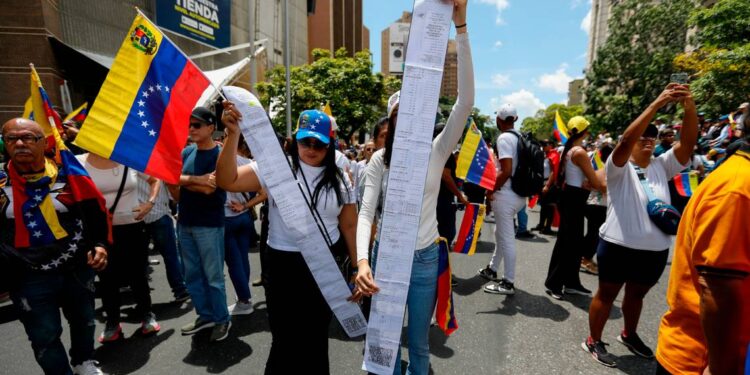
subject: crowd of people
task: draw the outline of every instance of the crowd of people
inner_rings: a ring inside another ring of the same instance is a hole
[[[602,365],[616,367],[617,358],[608,352],[602,334],[616,298],[624,288],[622,332],[616,339],[636,355],[658,360],[657,374],[740,374],[744,369],[750,335],[750,231],[742,217],[750,210],[750,148],[745,130],[750,124],[750,107],[744,102],[735,113],[711,121],[698,111],[688,85],[672,83],[618,136],[607,133],[592,134],[590,121],[579,115],[568,120],[569,138],[563,143],[547,140],[528,142],[529,136],[518,131],[516,107],[505,103],[495,113],[499,137],[491,143],[498,174],[493,190],[455,179],[457,147],[474,103],[474,74],[466,18],[466,0],[457,0],[453,18],[457,34],[459,96],[446,123],[436,125],[428,167],[407,300],[408,375],[430,372],[429,330],[437,298],[439,242],[456,240],[456,207],[476,203],[486,204],[494,217],[495,251],[478,275],[488,280],[483,292],[510,296],[516,293],[516,239],[532,236],[531,231],[557,236],[546,276],[536,275],[554,301],[573,295],[591,296],[588,333],[580,346]],[[254,313],[251,285],[264,287],[272,343],[265,374],[306,373],[329,373],[328,327],[333,315],[279,209],[240,131],[241,113],[234,103],[225,101],[215,110],[197,106],[188,121],[189,140],[183,151],[180,183],[172,185],[71,144],[81,124],[65,123],[62,137],[75,157],[56,165],[42,127],[31,119],[14,118],[2,126],[3,164],[0,173],[0,289],[6,290],[17,307],[37,362],[46,374],[101,374],[94,356],[94,291],[100,295],[106,322],[97,339],[103,346],[123,338],[120,316],[122,287],[132,290],[142,335],[156,335],[162,329],[153,310],[148,274],[150,246],[162,255],[168,282],[176,303],[191,300],[197,317],[180,331],[184,336],[211,329],[209,341],[223,341],[231,332],[232,316]],[[375,281],[383,209],[399,112],[400,92],[390,98],[385,116],[373,125],[367,143],[349,146],[336,137],[335,118],[313,108],[300,114],[295,135],[279,139],[310,208],[322,224],[321,231],[352,290],[351,300],[369,314],[370,299],[381,290]],[[645,297],[665,271],[671,247],[674,255],[667,296],[669,307],[661,322],[656,354],[637,334]],[[520,188],[524,147],[541,147],[544,183],[535,192],[541,209],[538,226],[527,230],[528,189]],[[669,125],[655,116],[667,104],[679,105],[684,115],[679,123]],[[697,174],[701,185],[688,197],[681,193],[675,175]],[[70,325],[70,359],[63,348],[60,308]],[[598,275],[599,284],[595,293],[582,286],[580,271]],[[248,251],[257,244],[261,262],[252,282]],[[224,266],[237,296],[227,296]],[[397,352],[395,375],[403,373]],[[305,320],[297,317],[300,306],[305,308]]]

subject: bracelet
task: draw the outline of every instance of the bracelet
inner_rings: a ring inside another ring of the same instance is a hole
[[[464,27],[468,26],[467,25],[467,23],[465,23],[461,25],[456,25],[455,27],[456,29]]]

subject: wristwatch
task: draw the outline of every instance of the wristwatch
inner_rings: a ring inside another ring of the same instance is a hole
[[[148,201],[148,203],[152,204],[152,206],[155,205],[156,199],[154,198],[150,198]]]

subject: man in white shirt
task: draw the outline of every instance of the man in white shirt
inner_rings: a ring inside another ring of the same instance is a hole
[[[516,254],[513,218],[525,204],[525,199],[517,194],[512,190],[510,181],[518,163],[517,151],[519,136],[514,130],[514,125],[518,118],[516,109],[513,105],[506,103],[497,111],[496,123],[501,133],[497,140],[498,158],[498,171],[494,192],[488,192],[487,199],[491,202],[496,224],[495,233],[496,246],[489,264],[484,268],[479,270],[479,275],[496,283],[490,283],[483,288],[486,293],[511,295],[515,293],[514,283]],[[504,258],[504,277],[497,278],[497,269],[499,264]]]

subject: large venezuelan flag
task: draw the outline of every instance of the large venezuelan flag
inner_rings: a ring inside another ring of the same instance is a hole
[[[454,252],[466,254],[470,256],[473,255],[476,249],[476,245],[483,222],[486,210],[485,204],[474,204],[467,205],[464,214],[458,235],[452,252]]]
[[[569,136],[567,128],[560,115],[558,111],[556,111],[554,124],[553,125],[553,133],[558,141],[564,144],[566,143]]]
[[[193,62],[192,62],[140,12],[136,17],[116,56],[112,67],[101,89],[75,142],[80,147],[170,183],[178,183],[182,162],[181,153],[187,139],[190,114],[199,98],[210,82]]]
[[[459,153],[456,170],[456,177],[480,186],[489,190],[494,190],[496,178],[496,169],[494,159],[473,120],[469,119],[469,125]]]
[[[441,237],[439,241],[438,285],[437,286],[437,300],[435,312],[435,316],[438,327],[448,336],[458,329],[458,325],[454,310],[454,305],[452,295],[452,288],[451,279],[452,277],[448,247],[446,239]]]

